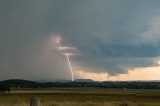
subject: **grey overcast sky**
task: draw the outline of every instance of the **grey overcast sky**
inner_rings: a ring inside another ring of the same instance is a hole
[[[75,74],[77,70],[83,70],[83,72],[98,73],[106,73],[110,75],[116,75],[126,73],[132,69],[142,67],[154,67],[160,65],[156,62],[159,61],[160,51],[160,0],[1,0],[0,3],[0,80],[16,78],[35,80],[47,80],[70,79],[69,68],[65,57],[53,50],[54,48],[51,43],[51,36],[58,35],[63,39],[63,43],[77,48],[79,55],[70,57]]]

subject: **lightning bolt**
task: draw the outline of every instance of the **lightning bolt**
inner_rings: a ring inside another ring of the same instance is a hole
[[[72,81],[74,81],[74,78],[73,71],[69,57],[69,55],[70,54],[66,53],[66,56],[70,70],[72,78]]]

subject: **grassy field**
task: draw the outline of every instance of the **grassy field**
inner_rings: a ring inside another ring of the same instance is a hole
[[[92,88],[47,88],[45,89],[14,89],[10,91],[12,92],[5,94],[0,94],[0,106],[29,106],[29,102],[31,97],[34,96],[38,98],[40,98],[41,104],[41,106],[160,106],[160,90],[147,90],[139,89],[141,90],[127,89],[112,89]]]

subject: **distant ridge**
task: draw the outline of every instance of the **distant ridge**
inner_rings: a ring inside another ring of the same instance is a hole
[[[6,80],[0,81],[0,85],[8,85],[12,87],[33,87],[39,85],[39,83],[34,81],[27,80],[19,79],[8,79],[10,80]]]
[[[19,83],[23,83],[21,82],[25,83],[23,82],[28,83],[35,83],[35,81],[26,80],[22,79],[7,79],[9,80],[4,80],[0,81],[0,83],[16,83],[14,82]]]

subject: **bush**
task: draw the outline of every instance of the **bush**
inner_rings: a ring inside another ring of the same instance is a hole
[[[0,86],[0,93],[5,94],[3,93],[10,92],[10,87],[8,86]]]

